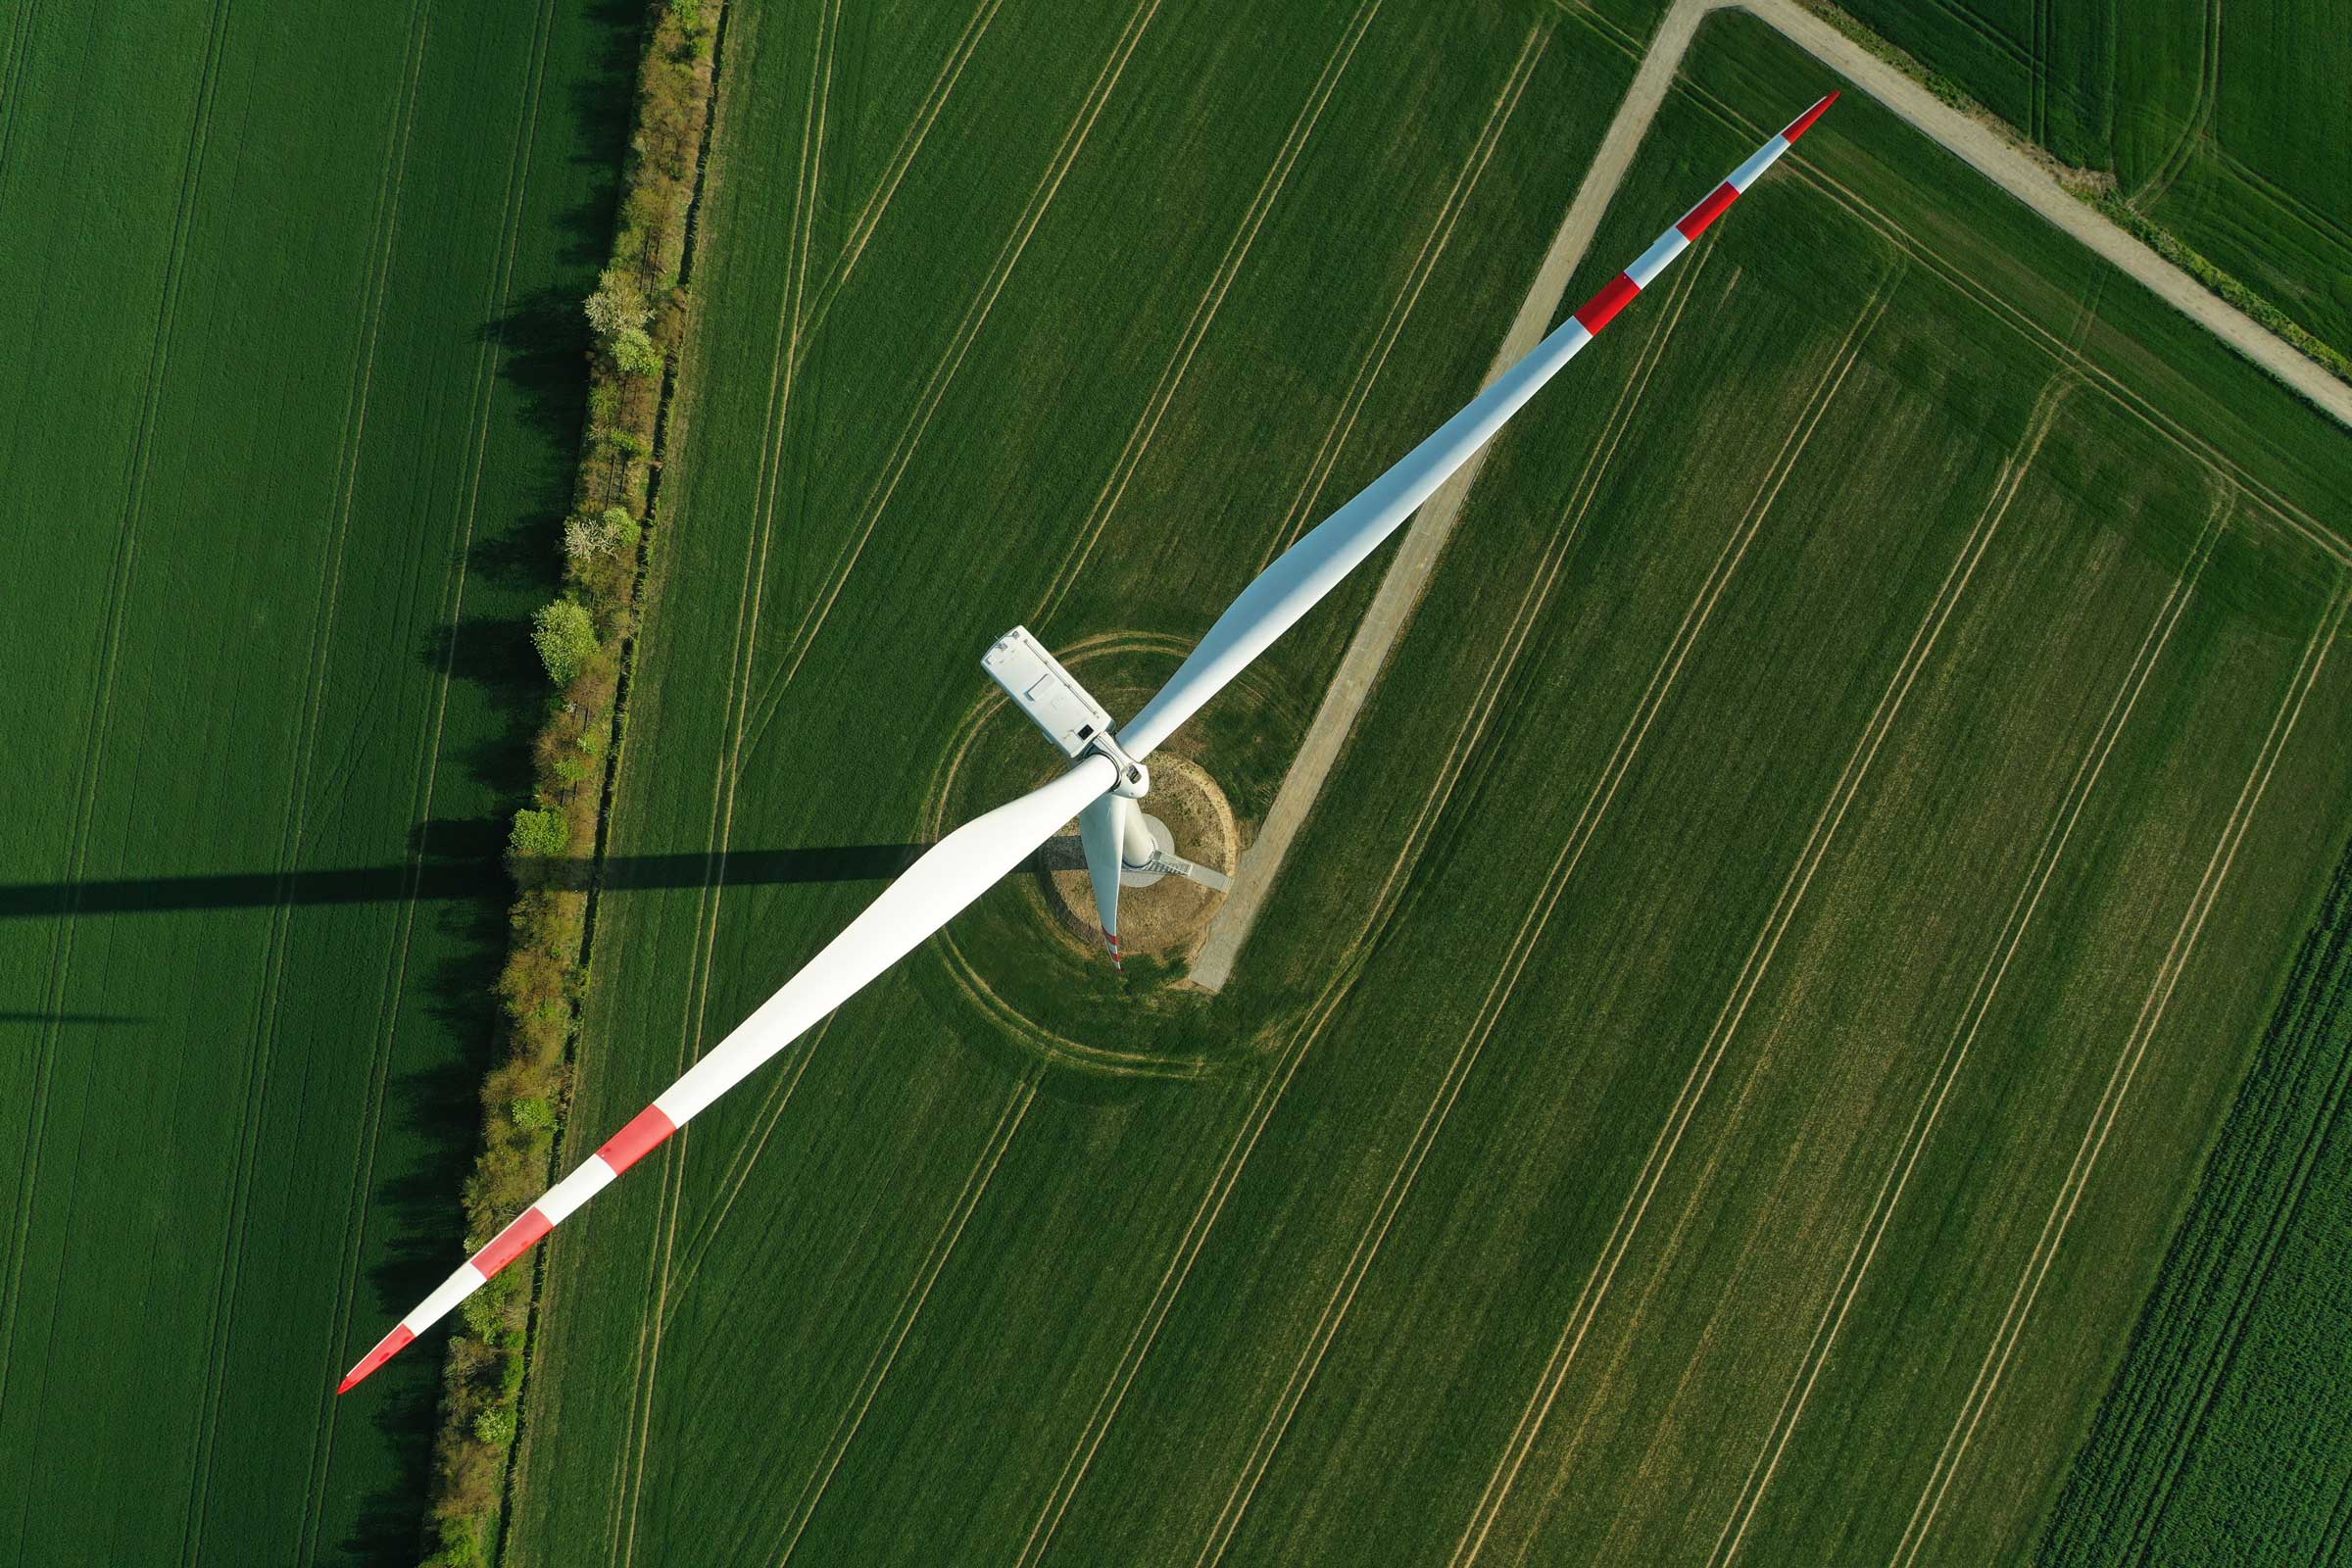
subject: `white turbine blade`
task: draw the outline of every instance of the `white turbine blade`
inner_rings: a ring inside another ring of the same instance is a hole
[[[1115,967],[1121,963],[1118,918],[1122,844],[1128,816],[1135,810],[1132,800],[1113,794],[1104,794],[1088,805],[1079,816],[1082,843],[1099,916]]]
[[[1117,736],[1122,749],[1141,761],[1330,591],[1477,452],[1634,297],[1819,119],[1838,95],[1833,91],[1773,138],[1591,300],[1421,444],[1280,557],[1224,612],[1167,683]]]
[[[960,827],[932,847],[775,994],[634,1119],[476,1252],[354,1366],[337,1392],[344,1392],[368,1376],[686,1122],[896,962],[1022,861],[1114,783],[1117,766],[1106,757],[1090,754],[1067,774]]]

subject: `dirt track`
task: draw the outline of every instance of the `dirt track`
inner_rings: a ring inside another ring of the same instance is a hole
[[[2000,132],[1957,111],[1791,0],[1679,0],[1661,25],[1487,374],[1489,382],[1533,348],[1558,313],[1564,291],[1656,114],[1701,20],[1718,9],[1745,9],[1843,75],[1886,108],[2347,426],[2352,426],[2352,390],[2069,193]],[[1212,992],[1224,985],[1296,835],[1302,826],[1398,635],[1408,621],[1485,460],[1482,451],[1431,499],[1414,518],[1252,845],[1241,858],[1230,896],[1214,917],[1190,972],[1193,982]]]

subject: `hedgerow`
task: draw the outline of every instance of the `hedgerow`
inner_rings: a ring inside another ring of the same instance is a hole
[[[722,0],[653,0],[636,88],[636,122],[610,260],[584,309],[593,336],[587,410],[570,514],[563,529],[564,590],[534,617],[532,644],[555,688],[534,746],[534,796],[514,813],[508,858],[518,895],[511,910],[509,956],[497,984],[507,1050],[484,1083],[482,1147],[464,1190],[467,1250],[478,1248],[523,1210],[552,1181],[563,1141],[572,1037],[589,958],[587,936],[603,809],[616,752],[646,559],[658,536],[656,507],[662,428],[687,311],[681,272],[714,87]],[[519,1432],[536,1272],[536,1254],[505,1270],[466,1302],[446,1350],[427,1568],[496,1563],[511,1454]]]

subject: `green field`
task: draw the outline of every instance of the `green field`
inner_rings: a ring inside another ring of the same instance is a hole
[[[508,1549],[509,1562],[2006,1561],[2038,1540],[2342,843],[2352,739],[2339,509],[2352,469],[2341,432],[1866,102],[1851,98],[1502,440],[1230,984],[1212,1000],[1064,951],[1013,884],[686,1132],[551,1243]],[[793,869],[889,858],[779,853],[906,845],[1046,774],[1052,758],[985,696],[979,652],[1024,620],[1117,707],[1156,682],[1261,562],[1470,395],[1631,76],[1637,44],[1595,14],[1509,0],[1456,8],[1026,7],[954,13],[731,9],[681,414],[610,839],[612,854],[705,857],[702,885],[605,894],[571,1125],[583,1146],[621,1122],[798,966],[874,889]],[[1578,301],[1830,80],[1750,18],[1711,20],[1575,284]],[[1177,742],[1260,813],[1375,583],[1346,589]]]
[[[2040,1556],[2045,1563],[2335,1561],[2352,1527],[2352,1456],[2343,1390],[2352,1382],[2352,1122],[2344,1099],[2352,1074],[2352,864],[2339,872],[2298,960],[2254,1070],[2246,1080],[2116,1383],[2062,1498]]]
[[[13,518],[0,579],[0,1561],[29,1564],[415,1560],[438,1368],[420,1355],[337,1402],[339,1372],[448,1265],[505,934],[498,820],[520,784],[537,691],[519,622],[548,586],[581,399],[575,303],[605,242],[635,47],[635,12],[610,5],[480,8],[424,0],[294,11],[183,0],[69,6],[50,1],[0,11],[0,318],[12,430],[0,468]]]
[[[2352,350],[2352,28],[2338,0],[2149,0],[2128,6],[2057,4],[2044,0],[1848,0],[1844,7],[2071,164],[2114,173],[2127,199],[2338,350]]]

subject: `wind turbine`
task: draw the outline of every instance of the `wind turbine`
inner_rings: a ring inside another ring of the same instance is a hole
[[[1839,94],[1833,91],[1763,146],[1571,317],[1423,442],[1277,559],[1226,609],[1165,685],[1122,729],[1023,628],[993,646],[983,663],[1074,762],[1060,777],[956,829],[930,849],[765,1003],[610,1140],[488,1242],[373,1347],[343,1378],[338,1394],[360,1383],[719,1097],[876,978],[1078,817],[1102,927],[1116,955],[1118,870],[1147,867],[1157,854],[1134,805],[1149,794],[1148,759],[1179,727],[1360,564],[1816,122]]]

